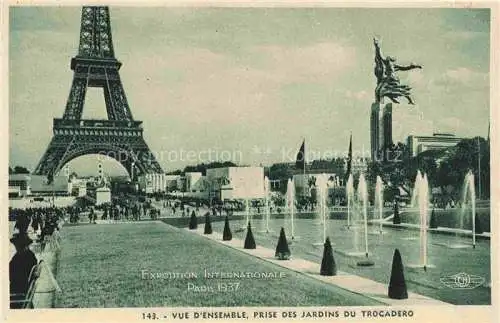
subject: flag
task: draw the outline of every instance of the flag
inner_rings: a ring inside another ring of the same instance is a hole
[[[305,169],[305,138],[297,154],[296,159],[296,168],[301,169]]]
[[[489,145],[490,139],[490,124],[489,122],[488,130],[487,141]]]
[[[351,172],[352,164],[352,133],[350,137],[348,156],[347,161],[347,167],[345,175],[345,182],[347,183],[348,178]]]

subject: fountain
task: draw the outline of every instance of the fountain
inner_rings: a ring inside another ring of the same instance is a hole
[[[350,173],[346,184],[346,188],[347,208],[347,229],[350,229],[351,221],[352,204],[354,199],[354,194],[353,177]]]
[[[459,229],[463,229],[464,225],[464,220],[466,216],[467,206],[467,197],[469,197],[470,201],[471,216],[472,232],[472,247],[475,248],[476,244],[476,230],[475,226],[476,222],[476,212],[475,199],[476,201],[475,187],[474,174],[470,170],[466,175],[464,180],[464,184],[462,201],[461,220],[460,219],[461,228]]]
[[[428,268],[435,267],[432,265],[428,264],[427,257],[427,222],[429,202],[429,187],[426,173],[422,178],[420,171],[418,171],[415,183],[414,192],[414,198],[412,195],[412,200],[415,199],[414,203],[418,204],[419,215],[420,219],[419,230],[420,235],[419,236],[420,245],[419,254],[419,263],[415,264],[409,264],[408,267],[411,268],[423,268],[425,272]]]
[[[421,173],[418,169],[415,181],[414,186],[412,193],[410,205],[411,208],[415,208],[416,206],[417,201],[417,197],[421,183],[423,178]]]
[[[406,226],[421,229],[422,220],[423,216],[420,210],[421,208],[420,204],[421,204],[420,200],[423,199],[428,202],[428,186],[427,189],[427,193],[424,192],[424,186],[422,173],[418,170],[416,175],[414,187],[412,193],[410,205],[410,210],[406,212],[408,212],[408,216],[414,212],[416,212],[420,215],[418,219],[411,218],[414,220],[418,221],[418,224],[406,223]],[[404,240],[419,240],[420,238],[415,235],[413,230],[408,230],[410,236],[402,238]],[[424,198],[423,194],[426,194]]]
[[[359,182],[357,192],[356,198],[351,204],[353,207],[351,218],[352,218],[351,224],[353,229],[353,244],[354,250],[348,251],[338,250],[337,248],[336,252],[349,257],[365,257],[365,259],[356,262],[356,266],[360,266],[364,267],[373,266],[374,262],[367,257],[369,257],[368,238],[368,223],[367,216],[368,196],[366,180],[362,173],[359,178]],[[363,231],[364,243],[364,251],[360,251],[359,234],[361,230]]]
[[[287,203],[288,211],[290,216],[291,236],[292,240],[293,240],[298,237],[295,237],[294,224],[295,203],[295,185],[293,179],[289,179],[287,185]]]
[[[455,242],[451,243],[435,243],[439,245],[454,249],[463,249],[473,247],[471,248],[476,248],[476,230],[475,226],[476,222],[475,191],[474,174],[470,171],[466,175],[464,179],[462,197],[462,207],[458,213],[459,219],[458,218],[459,227],[454,230],[456,232],[455,237]],[[466,232],[471,232],[472,236],[472,244],[464,243],[462,241],[461,234],[468,233]],[[471,226],[471,230],[465,230],[465,220],[469,220],[467,214],[470,210],[471,217],[470,215]],[[468,202],[469,200],[470,204]]]
[[[322,228],[322,233],[319,234],[324,238],[322,240],[313,244],[317,246],[322,246],[326,240],[326,233],[328,216],[327,215],[327,208],[328,190],[326,176],[325,174],[321,174],[317,176],[316,183],[316,193],[318,205],[318,217],[321,222]]]
[[[365,254],[367,258],[368,256],[368,238],[367,217],[367,206],[368,198],[367,187],[365,178],[363,174],[360,175],[360,176],[357,193],[358,193],[358,201],[360,201],[362,209],[363,219],[364,232],[365,248]]]
[[[265,203],[265,232],[268,233],[270,232],[269,224],[270,216],[270,202],[269,204],[270,187],[269,178],[266,176],[264,179],[264,185]],[[262,221],[263,222],[264,224],[264,221]]]
[[[383,228],[383,209],[384,205],[383,192],[383,184],[382,180],[380,176],[377,176],[376,180],[375,193],[375,205],[374,220],[378,215],[379,229],[380,230],[376,231],[370,232],[370,234],[382,234],[384,233]]]
[[[249,202],[249,198],[245,199],[245,211],[246,217],[245,222],[242,227],[242,229],[247,229],[249,221],[250,222],[251,222],[250,209]]]

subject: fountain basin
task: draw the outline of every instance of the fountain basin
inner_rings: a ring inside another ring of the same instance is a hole
[[[404,266],[409,269],[409,270],[414,272],[417,271],[423,270],[426,271],[429,269],[436,268],[436,266],[431,264],[425,264],[427,265],[419,264],[409,264]]]
[[[366,257],[366,253],[362,251],[350,250],[348,250],[334,249],[334,252],[347,257],[358,257],[356,258]]]
[[[416,237],[404,237],[400,239],[402,240],[411,241],[420,240],[420,238],[415,236]]]
[[[452,249],[466,249],[475,247],[471,244],[457,243],[432,243],[435,245],[441,246]]]
[[[356,266],[359,267],[370,267],[374,266],[375,262],[369,259],[363,259],[365,260],[360,260],[356,262]]]
[[[384,231],[376,230],[377,231],[371,231],[367,233],[370,235],[384,235],[388,232]]]

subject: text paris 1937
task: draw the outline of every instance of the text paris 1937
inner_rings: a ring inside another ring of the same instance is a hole
[[[207,285],[197,285],[192,283],[188,283],[187,286],[187,290],[191,292],[203,293],[226,292],[237,292],[240,287],[240,283],[238,282],[222,282],[220,283],[213,284]]]

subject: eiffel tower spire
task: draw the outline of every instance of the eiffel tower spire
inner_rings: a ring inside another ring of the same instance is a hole
[[[81,23],[80,40],[78,54],[79,57],[91,57],[104,59],[107,58],[115,60],[111,31],[109,11],[109,7],[84,7],[81,16]]]

